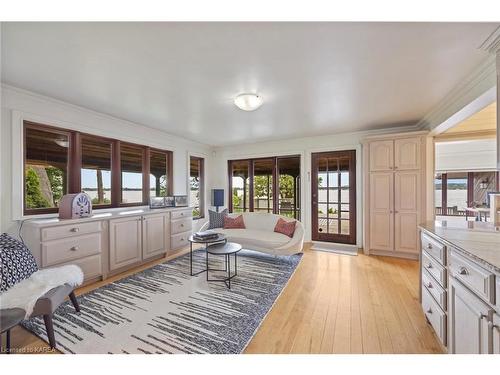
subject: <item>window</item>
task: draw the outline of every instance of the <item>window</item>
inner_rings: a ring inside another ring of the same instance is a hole
[[[277,157],[229,161],[230,188],[231,198],[229,202],[231,212],[263,212],[279,214],[300,220],[300,156],[288,156],[286,157]]]
[[[141,203],[146,203],[148,198],[145,198],[143,190],[143,174],[144,152],[143,148],[133,145],[121,144],[120,149],[121,179],[121,204],[127,205]]]
[[[204,159],[202,158],[190,156],[190,201],[193,208],[193,219],[198,219],[204,217]]]
[[[125,143],[119,141],[24,121],[24,128],[24,211],[25,215],[47,213],[56,213],[59,200],[65,194],[83,191],[91,197],[95,209],[113,207],[147,204],[150,196],[158,196],[171,194],[172,186],[172,152],[154,149],[144,146]]]
[[[110,141],[92,137],[82,137],[81,146],[82,163],[81,168],[81,190],[89,195],[92,201],[93,206],[107,206],[111,205],[112,193],[111,189],[112,149],[112,142]]]
[[[229,167],[231,172],[230,191],[232,196],[230,202],[230,208],[231,212],[246,212],[250,210],[250,194],[249,189],[250,185],[249,172],[250,161],[230,161]]]
[[[253,181],[253,212],[265,212],[270,213],[274,212],[273,187],[273,177],[275,165],[275,159],[260,159],[254,161],[253,166],[254,166]]]
[[[278,202],[279,214],[285,216],[300,220],[300,157],[286,157],[277,159],[279,180],[278,193]]]
[[[57,212],[58,203],[61,197],[68,192],[68,179],[69,149],[71,142],[70,133],[47,128],[41,128],[34,124],[28,124],[25,128],[24,189],[24,210],[25,214],[31,214]]]
[[[168,195],[170,180],[169,182],[168,173],[169,168],[168,165],[168,154],[162,151],[150,150],[150,170],[149,175],[150,197],[159,197]]]

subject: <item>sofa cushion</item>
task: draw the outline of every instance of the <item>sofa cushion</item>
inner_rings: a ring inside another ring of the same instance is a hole
[[[0,293],[5,291],[19,282],[30,277],[35,272],[38,270],[36,262],[30,250],[20,241],[12,237],[5,233],[0,235],[0,260],[1,278]]]
[[[279,247],[284,245],[291,240],[288,236],[278,233],[270,231],[257,230],[247,229],[243,230],[239,229],[216,229],[217,232],[225,234],[228,240],[234,242],[242,244],[244,246],[248,246],[250,250],[252,245],[270,249]]]
[[[228,214],[228,209],[225,209],[221,212],[216,212],[211,210],[207,211],[209,212],[209,225],[208,229],[223,228],[224,226],[224,219]]]
[[[292,238],[294,234],[296,226],[296,222],[295,220],[291,221],[287,221],[281,218],[279,218],[274,228],[274,232],[280,233]]]
[[[242,215],[241,215],[234,217],[230,217],[228,216],[224,217],[224,229],[246,229],[245,225],[244,220]]]

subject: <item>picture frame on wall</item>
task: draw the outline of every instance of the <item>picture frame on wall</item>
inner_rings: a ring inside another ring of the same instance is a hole
[[[168,196],[164,198],[165,202],[165,207],[175,207],[175,200],[173,196]]]
[[[188,199],[187,195],[178,195],[174,196],[175,203],[175,207],[187,207],[188,205]]]

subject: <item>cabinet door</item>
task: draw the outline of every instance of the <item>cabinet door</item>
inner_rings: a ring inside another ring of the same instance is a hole
[[[120,268],[137,262],[142,259],[142,250],[141,227],[142,222],[141,217],[132,217],[134,218],[129,218],[110,220],[109,228],[110,234],[109,244],[110,248],[110,257],[109,262],[110,270],[115,270]]]
[[[394,163],[394,140],[384,140],[382,141],[375,141],[370,143],[370,149],[369,153],[370,161],[370,172],[379,171],[388,171],[393,169]]]
[[[387,173],[381,172],[370,174],[370,249],[389,251],[394,251],[394,221],[393,206],[394,182],[393,184],[394,177],[392,172]]]
[[[500,315],[494,313],[493,318],[493,333],[492,331],[493,339],[493,354],[500,354]]]
[[[420,138],[407,138],[403,139],[399,139],[395,140],[394,153],[394,165],[395,169],[400,170],[409,170],[420,169],[421,151],[421,142]]]
[[[394,190],[395,236],[395,250],[403,252],[418,253],[418,231],[417,226],[420,220],[420,172],[396,172],[394,178]]]
[[[492,309],[454,278],[450,276],[449,295],[449,348],[449,352],[455,354],[486,354],[491,352],[490,343],[490,339],[489,318],[492,313]]]
[[[167,237],[168,231],[168,224],[167,215],[164,214],[160,215],[149,215],[143,217],[142,232],[142,243],[143,259],[164,253],[168,250],[168,244],[169,242]]]

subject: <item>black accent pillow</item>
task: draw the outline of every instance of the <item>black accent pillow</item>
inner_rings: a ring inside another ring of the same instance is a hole
[[[28,248],[21,242],[5,233],[0,235],[0,261],[1,277],[0,292],[3,292],[19,282],[30,277],[38,268],[34,257]]]
[[[211,210],[208,210],[209,216],[209,228],[207,229],[223,228],[224,226],[224,219],[228,214],[228,209],[224,209],[224,210],[220,212],[216,212]]]

